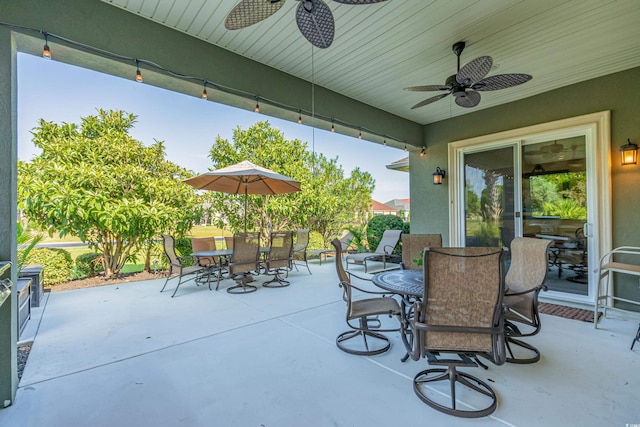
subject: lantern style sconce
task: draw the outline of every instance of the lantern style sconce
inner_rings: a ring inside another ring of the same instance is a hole
[[[444,177],[445,177],[446,173],[446,172],[438,167],[437,167],[435,172],[433,174],[433,184],[436,185],[441,185]]]
[[[633,165],[637,164],[637,157],[638,145],[633,143],[632,144],[629,138],[627,144],[622,146],[619,150],[621,154],[621,166],[629,165]]]

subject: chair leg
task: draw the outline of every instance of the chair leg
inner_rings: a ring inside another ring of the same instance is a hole
[[[506,362],[510,363],[519,364],[530,364],[538,362],[540,359],[540,353],[538,349],[533,346],[520,340],[507,336],[506,339],[506,346],[509,357],[506,358]],[[511,345],[512,344],[518,347],[526,349],[532,355],[528,357],[522,357],[514,355],[512,350]]]
[[[414,378],[414,391],[420,400],[431,407],[446,414],[467,418],[476,418],[486,416],[494,412],[497,406],[497,397],[494,391],[488,384],[473,376],[457,370],[455,365],[451,365],[446,368],[442,368],[430,369],[419,372]],[[456,387],[457,383],[473,391],[485,396],[489,399],[488,405],[481,409],[465,410],[459,408],[456,401]],[[450,386],[450,404],[446,404],[437,402],[430,397],[426,395],[422,389],[422,385],[444,380],[449,380]]]
[[[256,286],[247,284],[252,281],[253,281],[253,277],[249,274],[250,275],[242,275],[239,277],[234,277],[233,279],[236,283],[236,285],[231,287],[227,288],[227,292],[233,294],[242,294],[254,292],[258,289]]]
[[[636,336],[632,342],[631,349],[632,351],[634,347],[634,346],[637,341],[640,341],[640,323],[638,329]]]
[[[368,319],[366,318],[360,318],[360,329],[354,329],[341,333],[336,339],[336,344],[339,349],[350,354],[371,356],[381,354],[389,350],[391,346],[389,339],[384,335],[378,332],[375,332],[368,329]],[[348,340],[357,339],[360,337],[362,338],[364,345],[364,350],[356,347],[345,345]],[[369,340],[373,340],[371,344]]]
[[[291,283],[280,276],[282,269],[278,268],[274,270],[274,275],[273,279],[270,280],[263,283],[262,284],[263,287],[279,288],[289,286],[290,284]]]

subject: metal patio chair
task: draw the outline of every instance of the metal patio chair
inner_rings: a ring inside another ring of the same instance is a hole
[[[402,231],[400,230],[385,230],[381,239],[375,251],[362,253],[349,254],[346,258],[347,268],[348,269],[349,264],[364,264],[365,269],[365,273],[367,273],[368,261],[383,261],[383,268],[386,268],[387,257],[391,255],[400,238]]]
[[[413,344],[410,354],[414,361],[426,356],[429,365],[444,365],[445,368],[428,369],[420,372],[413,378],[414,391],[421,401],[439,411],[459,417],[474,418],[491,414],[497,408],[497,397],[493,389],[485,382],[465,372],[458,371],[458,367],[484,366],[478,359],[478,355],[498,365],[504,364],[505,358],[504,312],[502,302],[504,290],[503,271],[503,252],[502,248],[467,247],[463,248],[431,248],[424,251],[424,293],[422,301],[414,303],[414,317],[411,321],[411,330],[414,335]],[[457,399],[474,401],[471,409],[462,408]],[[446,381],[449,385],[441,392],[433,390],[439,381]]]
[[[167,278],[160,292],[163,292],[169,281],[178,277],[178,282],[174,291],[171,297],[174,297],[179,287],[183,283],[183,278],[190,276],[194,276],[187,280],[196,280],[205,275],[208,283],[210,278],[210,277],[208,268],[197,264],[185,266],[183,262],[187,259],[191,259],[193,257],[179,257],[175,250],[175,240],[173,236],[162,234],[165,255],[167,256],[169,263],[169,270]],[[211,288],[209,282],[209,290]]]
[[[517,237],[512,240],[510,248],[511,258],[510,266],[505,278],[505,283],[508,290],[504,297],[504,303],[508,310],[505,324],[507,339],[506,345],[508,353],[507,362],[524,364],[537,362],[540,358],[540,353],[535,347],[517,338],[534,336],[541,330],[541,324],[538,309],[538,297],[541,290],[547,290],[545,285],[548,269],[547,253],[553,242],[548,240],[524,237]],[[513,352],[512,345],[525,349],[529,355],[524,357]]]
[[[281,274],[285,273],[288,277],[288,272],[291,268],[292,264],[293,236],[293,231],[280,231],[276,232],[272,232],[270,236],[270,246],[269,251],[266,256],[265,265],[267,274],[273,274],[273,279],[263,283],[262,287],[282,287],[289,286],[290,282],[284,279]]]
[[[301,229],[296,231],[296,239],[294,247],[293,245],[292,258],[292,264],[298,271],[296,260],[300,261],[300,264],[304,263],[310,274],[311,274],[308,263],[308,258],[307,249],[309,241],[310,230],[306,229]]]
[[[340,281],[339,285],[343,290],[343,299],[347,304],[346,322],[351,329],[338,335],[336,343],[339,349],[348,353],[358,355],[376,355],[388,351],[391,345],[389,339],[380,332],[398,331],[401,327],[391,329],[371,328],[372,324],[380,325],[379,315],[397,316],[399,321],[400,307],[395,298],[383,296],[384,292],[373,292],[356,287],[351,282],[350,277],[345,270],[342,263],[341,246],[339,239],[335,239],[331,242],[336,251],[335,262],[338,277]],[[353,299],[353,289],[366,293],[379,295],[373,298],[359,299]],[[357,344],[351,345],[361,337],[363,341],[364,348]]]

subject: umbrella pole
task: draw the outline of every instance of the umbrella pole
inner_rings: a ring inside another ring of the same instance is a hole
[[[247,188],[248,184],[249,183],[245,182],[245,197],[244,216],[244,232],[246,235],[247,229],[247,206],[248,208],[247,199]]]

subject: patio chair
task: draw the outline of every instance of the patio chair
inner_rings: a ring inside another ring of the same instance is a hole
[[[228,265],[229,277],[235,281],[237,285],[227,288],[227,293],[248,293],[256,291],[258,287],[248,284],[254,281],[253,275],[259,273],[260,269],[260,232],[234,233],[233,240],[233,251]]]
[[[300,265],[303,261],[310,274],[311,274],[308,264],[307,253],[307,249],[309,242],[309,238],[310,230],[306,229],[301,229],[296,231],[296,241],[293,250],[292,255],[293,259],[292,263],[298,272],[296,259],[300,261]]]
[[[563,268],[566,268],[573,271],[576,274],[566,279],[573,282],[588,284],[588,279],[586,275],[588,268],[588,264],[587,241],[582,227],[576,229],[573,240],[562,245],[558,250],[555,262],[558,268],[558,277],[561,277]]]
[[[336,342],[338,348],[348,353],[358,355],[375,355],[383,353],[390,349],[391,344],[388,338],[380,332],[398,331],[400,327],[392,329],[383,329],[379,327],[372,330],[370,325],[376,323],[380,325],[379,315],[397,316],[399,321],[400,307],[395,298],[383,296],[384,292],[375,292],[362,289],[355,286],[351,283],[350,277],[343,267],[341,254],[342,250],[340,241],[336,238],[331,242],[336,251],[335,259],[337,274],[340,281],[339,285],[343,290],[343,299],[347,304],[346,322],[351,329],[338,335]],[[374,298],[358,299],[353,299],[353,289],[369,294],[380,295]],[[357,344],[350,345],[361,337],[365,348]]]
[[[225,236],[224,238],[225,240],[226,248],[230,250],[234,249],[233,248],[233,236]]]
[[[274,275],[273,279],[262,284],[263,287],[282,287],[289,286],[290,282],[281,277],[282,272],[288,275],[288,271],[292,268],[293,231],[279,231],[277,232],[272,232],[270,238],[270,249],[266,256],[265,267],[266,265],[266,273]]]
[[[538,309],[538,297],[541,290],[546,290],[547,266],[547,256],[549,248],[553,242],[548,240],[523,237],[517,237],[511,241],[511,263],[505,278],[507,292],[504,297],[504,303],[508,310],[506,316],[505,327],[507,338],[506,344],[508,353],[507,362],[523,364],[534,363],[540,360],[540,353],[535,347],[518,339],[520,337],[529,337],[537,334],[542,329]],[[529,355],[524,357],[513,352],[512,345],[525,349]]]
[[[385,230],[381,239],[375,251],[362,253],[350,254],[346,257],[347,268],[348,270],[349,264],[358,264],[360,265],[364,264],[365,269],[365,273],[367,273],[368,261],[383,261],[383,269],[386,269],[386,265],[387,257],[391,255],[400,238],[402,231],[400,230]]]
[[[482,417],[491,414],[497,406],[497,395],[487,383],[465,372],[458,371],[458,367],[484,366],[478,359],[478,355],[498,365],[504,364],[505,358],[504,312],[502,302],[504,290],[503,269],[503,249],[494,247],[468,247],[464,248],[428,248],[423,257],[424,277],[423,301],[414,303],[414,317],[409,321],[414,338],[410,355],[414,361],[426,356],[429,365],[443,365],[447,368],[428,369],[418,373],[414,378],[414,391],[420,400],[437,410],[451,415],[468,418]],[[446,381],[449,386],[441,390],[435,382]],[[460,408],[459,401],[471,402],[467,408]]]
[[[184,264],[184,259],[191,259],[191,257],[180,257],[176,254],[175,247],[175,240],[173,236],[162,234],[165,255],[167,256],[169,263],[169,270],[167,278],[161,290],[163,292],[169,281],[178,277],[178,282],[174,291],[171,297],[174,297],[180,285],[185,277],[192,276],[189,280],[194,280],[206,275],[207,281],[209,284],[209,289],[211,290],[210,282],[209,269],[198,264],[186,266]]]
[[[422,265],[421,264],[425,247],[442,247],[442,238],[441,234],[402,234],[402,259],[401,268],[412,270],[422,270]],[[417,261],[420,260],[420,265]]]
[[[324,257],[325,262],[328,256],[335,255],[335,250],[330,248],[324,248],[322,249],[318,249],[307,251],[307,254],[311,256],[318,256],[319,260],[319,264],[321,265]],[[351,232],[347,232],[339,239],[341,244],[342,254],[347,256],[347,250],[350,244],[354,237]]]
[[[194,257],[195,264],[209,269],[209,280],[211,277],[211,273],[215,272],[217,277],[216,291],[218,290],[222,272],[223,260],[218,257]],[[204,237],[200,238],[191,238],[192,252],[193,253],[205,251],[213,251],[217,249],[214,237]]]

